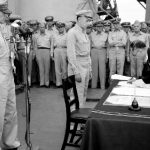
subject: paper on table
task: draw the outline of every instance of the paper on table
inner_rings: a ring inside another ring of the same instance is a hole
[[[115,74],[111,76],[112,81],[113,80],[117,79],[115,80],[126,80],[126,81],[132,78],[130,77],[121,75]]]
[[[150,88],[150,84],[145,84],[142,79],[139,79],[134,82],[133,83],[136,87],[149,88]]]
[[[132,96],[122,96],[114,95],[110,95],[106,100],[104,103],[104,105],[108,105],[121,106],[130,106],[132,103],[134,97]],[[136,101],[137,100],[140,107],[150,108],[150,97],[136,97]]]
[[[120,87],[116,87],[112,90],[112,94],[120,95],[133,96],[135,95],[136,96],[150,97],[150,89],[144,88],[136,88],[130,87],[118,86]]]
[[[127,82],[128,81],[119,81],[118,85],[120,86],[129,87],[135,87],[135,85]]]

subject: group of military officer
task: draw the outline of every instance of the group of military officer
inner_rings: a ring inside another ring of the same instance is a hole
[[[76,13],[77,22],[71,21],[66,23],[58,22],[54,22],[54,18],[50,16],[45,17],[45,23],[40,23],[36,20],[31,20],[27,22],[23,22],[20,17],[8,18],[8,14],[1,12],[0,15],[1,20],[0,29],[0,41],[1,45],[0,50],[0,88],[1,92],[0,97],[1,101],[0,126],[1,131],[0,133],[0,137],[4,146],[16,150],[16,148],[20,146],[20,142],[17,139],[17,121],[15,89],[13,78],[12,67],[16,73],[20,67],[22,74],[21,82],[26,82],[27,78],[30,86],[34,79],[32,75],[33,72],[36,77],[38,68],[40,87],[49,87],[51,81],[55,82],[57,87],[62,86],[62,78],[66,78],[68,76],[75,76],[76,85],[81,108],[85,101],[89,81],[91,78],[91,87],[94,88],[100,87],[103,91],[106,87],[106,77],[109,68],[108,80],[115,73],[122,75],[124,74],[138,78],[142,76],[143,65],[147,60],[147,51],[150,41],[150,24],[137,21],[136,20],[132,26],[129,22],[120,23],[120,19],[115,19],[111,21],[100,21],[93,22],[92,17],[92,12],[89,10],[82,10]],[[14,59],[16,55],[16,59],[19,63],[15,70]],[[37,62],[38,67],[35,67]],[[13,22],[11,25],[11,18]],[[4,117],[6,121],[6,124],[4,121]],[[19,77],[20,73],[16,76]],[[108,67],[106,67],[108,63]]]
[[[91,87],[96,89],[98,85],[101,89],[105,89],[106,77],[108,71],[105,71],[109,69],[109,74],[108,81],[111,76],[112,75],[118,73],[116,74],[131,76],[138,78],[140,78],[142,75],[143,66],[146,61],[147,49],[149,46],[149,26],[148,22],[147,24],[143,22],[142,23],[136,20],[132,26],[130,22],[126,22],[120,23],[120,18],[116,19],[111,21],[113,22],[107,21],[100,21],[93,23],[93,26],[88,27],[88,28],[87,32],[91,41],[91,48],[92,70],[92,78]],[[99,86],[98,83],[98,79],[100,80],[100,84]],[[109,68],[106,68],[107,64],[108,63]]]
[[[39,72],[39,77],[40,87],[49,87],[50,85],[50,81],[56,82],[56,86],[59,87],[62,85],[62,78],[66,77],[67,75],[67,66],[66,55],[67,57],[66,50],[67,46],[66,45],[66,40],[67,30],[72,27],[73,23],[74,22],[67,22],[67,26],[65,26],[65,24],[61,22],[54,22],[54,20],[53,16],[49,16],[45,17],[45,22],[39,24],[37,20],[31,20],[27,22],[28,26],[28,29],[30,29],[32,33],[30,34],[33,35],[29,37],[27,42],[28,48],[28,78],[29,84],[30,86],[33,80],[34,83],[36,75],[35,73]],[[26,77],[25,68],[25,58],[24,60],[25,54],[25,46],[26,42],[23,35],[19,33],[15,34],[15,41],[16,45],[17,53],[19,57],[19,61],[21,65],[22,71],[22,82],[25,82]],[[20,30],[20,28],[16,28],[15,30]],[[37,68],[36,64],[37,62],[38,68],[39,69],[35,69]],[[32,79],[30,78],[33,77]],[[36,63],[35,62],[36,59]]]
[[[149,46],[149,24],[144,22],[135,21],[133,25],[130,24],[130,22],[126,22],[120,23],[120,18],[117,19],[113,19],[110,21],[96,21],[91,24],[86,28],[86,32],[90,40],[91,53],[92,69],[92,73],[91,88],[95,88],[100,87],[101,89],[105,89],[106,79],[110,80],[108,79],[115,73],[123,75],[132,76],[139,78],[142,76],[143,65],[146,60],[146,51]],[[66,78],[67,74],[67,33],[76,23],[72,21],[64,23],[60,22],[55,22],[53,16],[46,16],[45,19],[45,23],[41,23],[39,24],[37,20],[31,20],[27,22],[28,26],[33,30],[30,49],[28,65],[29,70],[29,74],[28,78],[30,86],[31,84],[31,74],[36,71],[35,68],[36,68],[35,63],[33,60],[35,58],[38,65],[39,70],[39,74],[40,86],[44,86],[49,87],[51,81],[53,81],[59,88],[62,84],[62,78]],[[21,40],[17,43],[17,47],[18,55],[20,56],[24,55],[24,47],[21,48],[19,45]],[[19,57],[22,65],[23,71],[24,69],[23,57]],[[25,70],[23,72],[23,78],[25,78]],[[109,70],[109,74],[107,78],[106,76]],[[139,42],[143,47],[139,46]],[[19,36],[20,39],[23,38]]]

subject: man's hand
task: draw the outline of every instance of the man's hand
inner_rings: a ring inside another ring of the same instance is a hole
[[[51,50],[50,55],[52,59],[53,61],[54,59],[54,55],[52,51]]]
[[[130,62],[130,59],[128,55],[127,58],[127,62]]]
[[[90,71],[89,75],[89,79],[92,79],[92,71]]]
[[[75,81],[77,82],[81,82],[82,81],[80,73],[79,73],[75,75]]]

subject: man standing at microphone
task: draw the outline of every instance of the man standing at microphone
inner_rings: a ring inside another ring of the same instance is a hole
[[[20,142],[17,139],[17,134],[18,128],[17,117],[16,102],[15,87],[13,73],[12,74],[13,68],[11,63],[10,50],[7,40],[0,31],[0,139],[1,141],[0,150],[18,150],[16,149],[20,146]],[[4,21],[6,17],[7,17],[5,13],[0,11],[0,19],[1,23]]]
[[[68,76],[70,76],[74,75],[75,77],[76,84],[78,96],[79,98],[80,107],[83,107],[84,103],[85,103],[87,90],[89,81],[89,78],[91,78],[91,67],[90,48],[90,41],[87,34],[86,33],[86,29],[92,22],[92,15],[93,15],[91,10],[82,10],[76,13],[77,19],[77,21],[76,26],[69,30],[67,38],[67,48],[68,66]]]

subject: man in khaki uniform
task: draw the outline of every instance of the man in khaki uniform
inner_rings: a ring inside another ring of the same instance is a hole
[[[82,10],[76,13],[77,19],[77,21],[76,26],[69,30],[67,38],[67,48],[68,66],[68,76],[70,76],[75,75],[75,76],[77,91],[79,99],[80,107],[83,107],[84,103],[85,103],[87,90],[88,86],[89,79],[91,75],[91,67],[90,48],[90,43],[87,33],[86,35],[86,30],[87,26],[91,24],[92,18],[92,11],[88,10]]]
[[[0,34],[0,77],[0,139],[1,141],[0,150],[2,149],[11,150],[18,150],[16,149],[20,146],[20,142],[17,139],[18,126],[17,119],[16,101],[15,88],[14,80],[12,70],[13,70],[10,57],[10,51],[7,40],[0,31]],[[0,12],[0,19],[5,19],[5,14],[2,12]]]
[[[109,48],[110,46],[109,51],[109,55],[108,53],[109,60],[110,76],[116,73],[122,75],[123,73],[124,68],[125,54],[125,48],[127,40],[127,38],[126,33],[122,30],[120,28],[120,21],[118,20],[116,20],[113,22],[114,26],[114,31],[111,31],[109,34],[108,38]]]
[[[65,24],[60,22],[56,24],[57,30],[58,30],[58,34],[54,34],[52,38],[51,47],[51,57],[54,57],[55,64],[56,80],[56,85],[57,87],[61,87],[62,85],[62,79],[67,77],[67,52],[66,48],[67,48],[66,42],[67,38],[67,35],[65,31]]]
[[[129,34],[131,34],[130,28],[131,26],[130,22],[123,22],[121,25],[127,36],[127,41],[129,37]],[[131,76],[130,69],[130,64],[127,60],[127,57],[125,58],[124,71],[124,75],[129,76]],[[125,47],[126,53],[125,52],[126,56],[127,56],[127,43]]]
[[[91,51],[92,67],[92,82],[91,87],[93,88],[97,88],[98,78],[100,79],[100,85],[101,89],[105,90],[106,73],[106,55],[107,53],[106,44],[108,36],[108,34],[106,34],[103,30],[103,23],[101,22],[97,22],[92,26],[95,26],[96,30],[96,32],[93,32],[91,35],[91,41],[92,41],[91,43],[92,47]]]
[[[45,26],[47,30],[48,28],[48,23],[50,27],[50,23],[53,27],[54,21],[54,17],[52,16],[46,16],[45,19],[46,25]]]
[[[141,23],[139,21],[135,21],[134,24],[134,33],[129,35],[128,47],[127,56],[127,60],[130,61],[131,69],[131,76],[138,78],[141,77],[143,68],[144,61],[145,63],[146,61],[147,48],[149,47],[149,43],[147,34],[144,33],[140,31],[141,27]],[[145,45],[144,47],[140,44],[142,46],[135,47],[139,42],[142,43],[146,44]],[[132,44],[132,48],[131,46]]]
[[[50,64],[50,50],[51,40],[51,36],[46,32],[45,31],[45,27],[44,23],[41,23],[40,26],[40,33],[36,36],[35,37],[33,40],[34,40],[34,50],[36,54],[36,58],[38,63],[40,75],[40,86],[42,87],[44,86],[49,87],[49,80]]]

